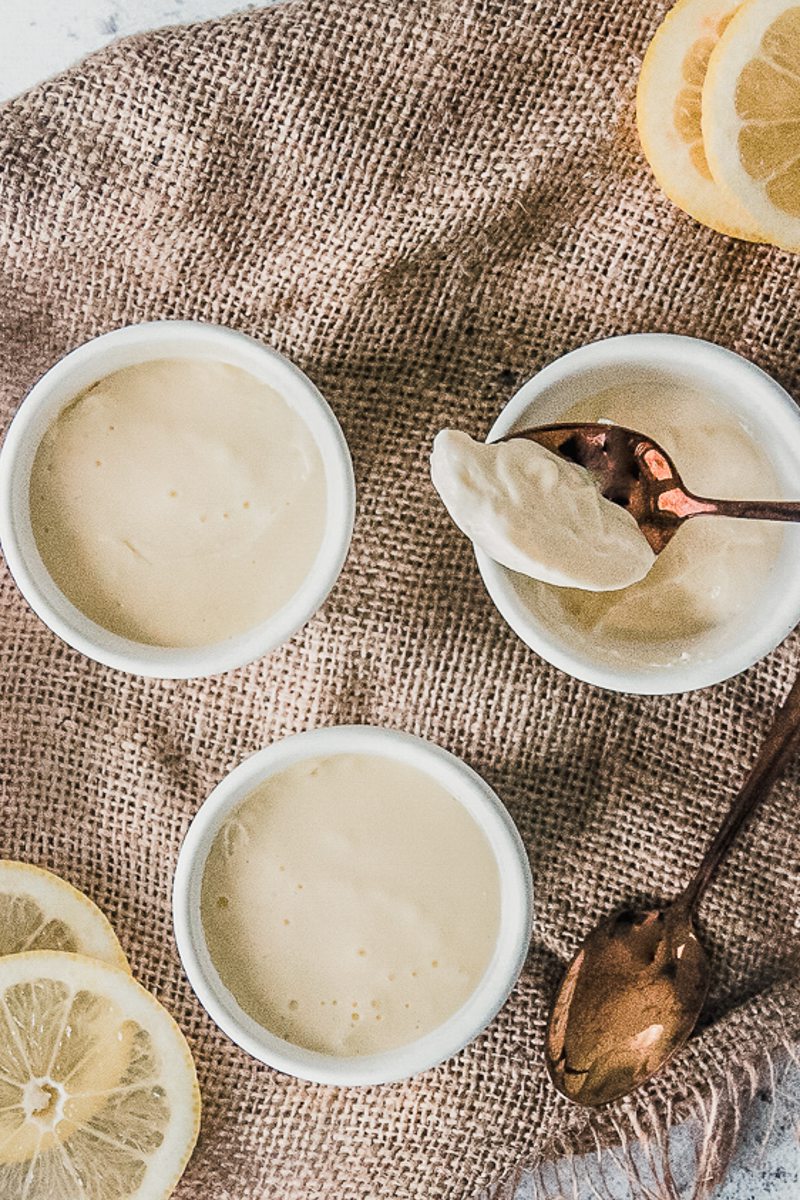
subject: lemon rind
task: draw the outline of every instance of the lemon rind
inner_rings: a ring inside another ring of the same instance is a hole
[[[726,4],[716,0],[680,0],[667,14],[650,42],[642,64],[637,91],[636,106],[637,126],[643,151],[661,189],[674,204],[693,218],[717,232],[751,242],[763,241],[763,235],[746,210],[729,192],[718,187],[713,180],[703,178],[693,164],[686,143],[677,135],[670,115],[665,119],[664,96],[674,101],[682,81],[681,71],[685,52],[702,34],[701,21],[718,9],[735,12],[741,0]],[[676,55],[676,48],[684,52]]]
[[[50,871],[32,864],[3,858],[0,862],[0,893],[28,896],[40,905],[49,919],[59,919],[70,925],[81,944],[80,952],[130,972],[130,966],[111,923],[95,902],[66,880]]]
[[[707,160],[714,179],[727,196],[735,196],[763,232],[764,239],[787,251],[800,252],[800,218],[782,215],[766,198],[763,187],[742,168],[732,169],[740,161],[736,148],[743,123],[736,114],[735,95],[740,73],[751,60],[765,32],[788,9],[796,6],[796,0],[745,0],[724,32],[711,55],[702,93],[702,127]]]

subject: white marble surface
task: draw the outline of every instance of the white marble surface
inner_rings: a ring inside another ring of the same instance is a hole
[[[92,51],[100,48],[113,39],[160,26],[206,19],[255,6],[244,0],[0,0],[0,101],[15,95],[40,81],[62,70]]]
[[[256,6],[243,0],[0,0],[0,102],[65,68],[113,39],[162,25],[205,19]],[[780,1084],[775,1108],[760,1101],[746,1127],[742,1143],[727,1182],[719,1190],[714,1200],[800,1200],[800,1071],[792,1067]],[[596,1195],[590,1179],[599,1179],[591,1163],[587,1164],[587,1179],[579,1189],[580,1200]],[[621,1198],[628,1194],[618,1177],[615,1187],[613,1163],[605,1163],[606,1180]],[[691,1174],[689,1168],[678,1164],[676,1176],[688,1184]],[[523,1184],[518,1200],[531,1193]],[[562,1188],[553,1177],[551,1184]]]

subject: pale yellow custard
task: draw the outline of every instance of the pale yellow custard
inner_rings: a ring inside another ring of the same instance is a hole
[[[64,409],[42,439],[29,481],[32,530],[45,565],[60,590],[86,615],[114,633],[156,646],[185,647],[214,643],[244,632],[271,617],[291,599],[308,575],[322,541],[326,511],[325,470],[310,429],[277,392],[242,369],[220,362],[173,359],[152,361],[122,370],[101,380]]]
[[[263,1027],[298,1046],[337,1056],[367,1055],[406,1044],[441,1025],[465,1003],[481,979],[493,955],[499,929],[500,887],[496,862],[487,839],[463,805],[425,773],[383,756],[343,754],[298,763],[267,780],[245,800],[217,833],[205,867],[200,906],[208,950],[219,974],[242,1008]]]
[[[515,574],[514,585],[525,602],[558,633],[597,657],[662,665],[695,657],[702,638],[731,628],[750,612],[779,553],[783,533],[777,524],[713,517],[698,517],[686,523],[660,555],[644,579],[620,591],[600,593],[551,586]],[[737,417],[706,394],[670,383],[644,383],[602,392],[567,409],[558,419],[564,422],[609,420],[645,433],[667,449],[688,489],[712,498],[779,499],[780,487],[767,457]]]

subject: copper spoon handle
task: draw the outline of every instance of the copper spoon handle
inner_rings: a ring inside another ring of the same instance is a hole
[[[705,515],[716,515],[740,518],[770,520],[792,522],[800,522],[800,501],[760,501],[738,500],[720,500],[691,496],[702,508],[684,514],[688,516]]]
[[[694,876],[678,902],[686,911],[691,911],[698,903],[743,825],[769,793],[771,788],[795,751],[800,748],[800,674],[792,686],[784,703],[778,711],[747,778]]]

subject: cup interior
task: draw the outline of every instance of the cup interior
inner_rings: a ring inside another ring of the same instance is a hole
[[[314,614],[335,582],[347,554],[354,520],[355,486],[349,450],[337,419],[313,383],[285,357],[244,335],[220,326],[193,322],[165,321],[124,327],[82,345],[51,368],[26,397],[9,430],[0,455],[0,541],[15,580],[32,608],[59,637],[86,655],[104,664],[145,676],[183,678],[210,675],[244,665],[285,641]],[[275,389],[305,422],[319,449],[326,476],[326,518],[322,542],[312,567],[299,589],[279,611],[246,632],[204,647],[177,648],[146,645],[117,635],[88,618],[66,598],[51,577],[39,553],[31,526],[29,492],[32,465],[41,439],[63,409],[98,380],[127,367],[168,357],[228,363],[244,370]]]
[[[182,846],[174,879],[173,910],[176,941],[188,977],[202,1005],[219,1027],[235,1042],[255,1058],[283,1072],[313,1082],[350,1086],[391,1082],[417,1074],[451,1057],[477,1036],[494,1017],[517,980],[527,954],[532,922],[532,882],[527,854],[516,827],[498,797],[475,772],[445,750],[408,734],[367,726],[338,726],[295,735],[252,755],[221,782],[199,810]],[[201,893],[206,861],[220,826],[262,781],[305,759],[347,753],[382,756],[415,767],[433,778],[465,807],[487,839],[497,862],[501,893],[498,939],[484,975],[463,1006],[439,1027],[411,1043],[373,1055],[339,1057],[301,1048],[275,1035],[252,1019],[242,1008],[220,978],[207,947],[201,916]]]
[[[505,407],[492,428],[488,441],[524,427],[558,422],[573,405],[616,387],[674,385],[704,390],[737,421],[767,458],[784,498],[800,498],[797,481],[800,458],[800,409],[779,384],[756,366],[728,350],[702,340],[667,334],[639,334],[615,338],[582,347],[548,366],[526,383]],[[577,678],[613,690],[644,694],[663,694],[686,691],[720,682],[742,671],[778,645],[800,620],[800,526],[781,525],[778,553],[753,607],[736,620],[693,640],[690,661],[681,661],[680,646],[676,645],[674,663],[648,662],[645,648],[639,660],[620,661],[600,640],[588,652],[545,605],[522,599],[512,573],[479,550],[475,553],[484,582],[498,609],[522,640],[548,661]],[[702,492],[699,482],[687,476],[686,485]]]

